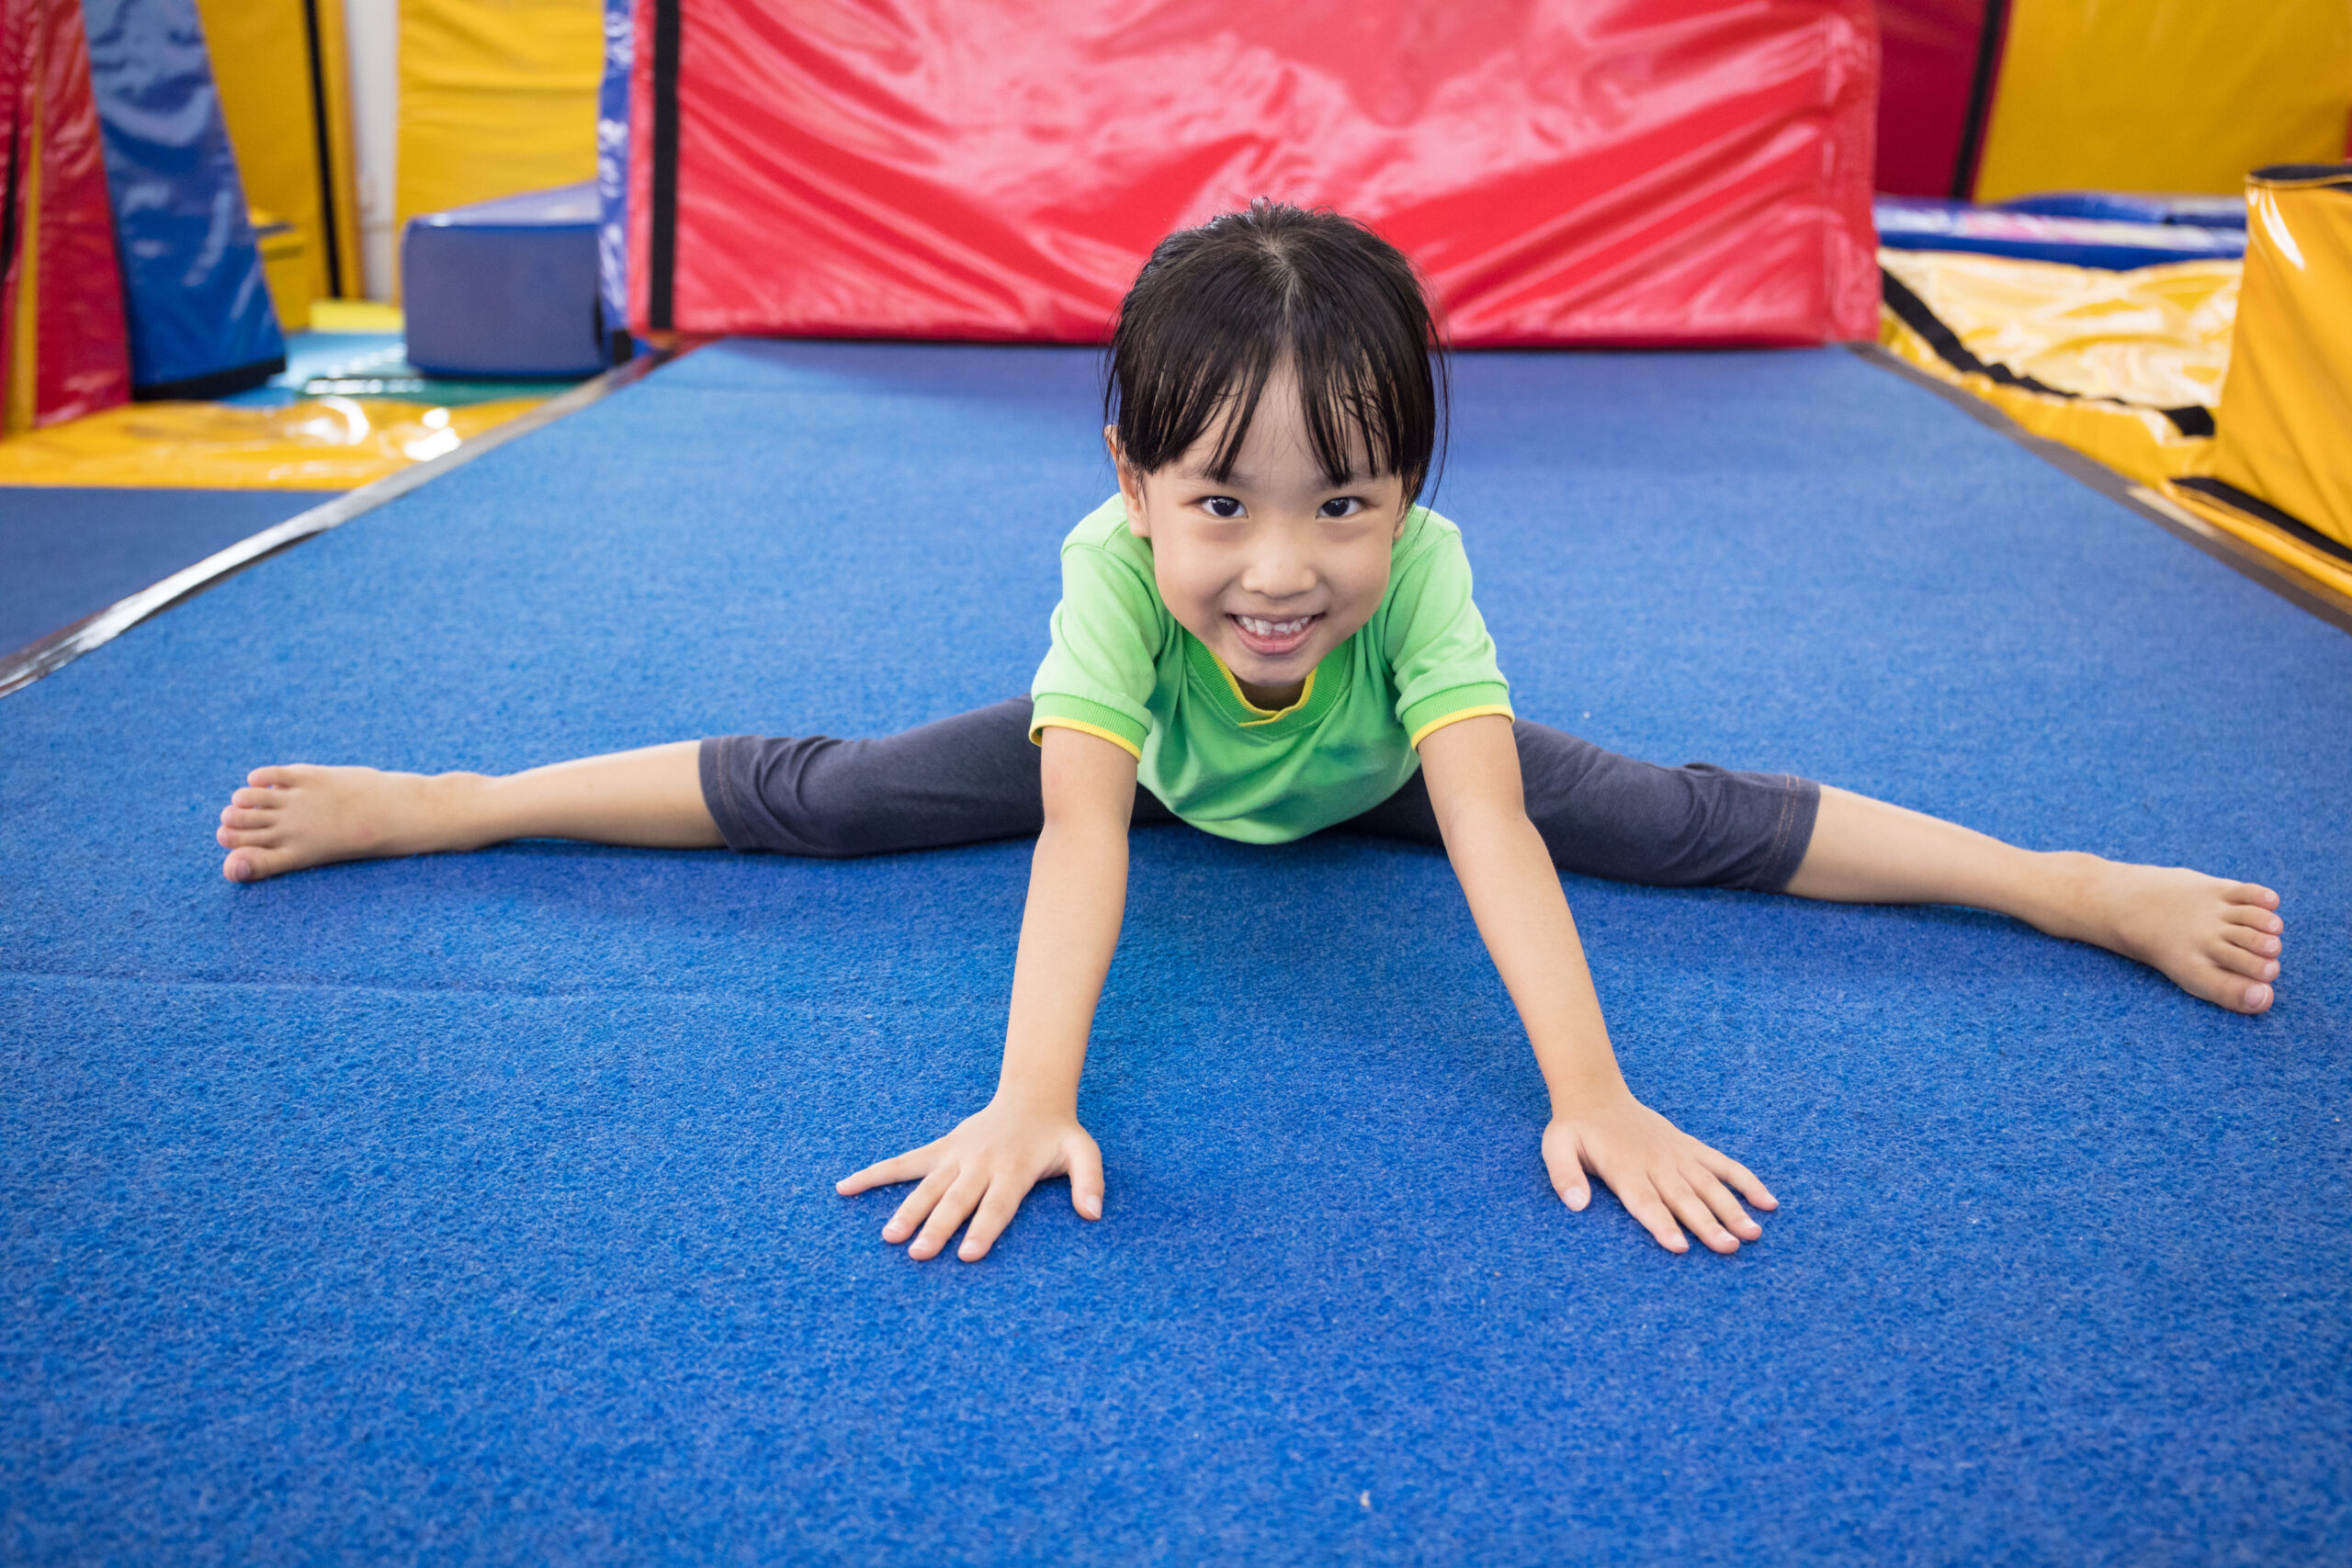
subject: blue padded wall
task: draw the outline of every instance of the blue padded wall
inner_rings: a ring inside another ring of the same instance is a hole
[[[134,397],[216,397],[259,384],[284,367],[285,344],[271,300],[193,0],[84,0],[93,79],[125,287]]]

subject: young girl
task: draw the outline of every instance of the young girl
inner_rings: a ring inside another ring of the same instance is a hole
[[[1975,905],[2147,962],[2196,996],[2248,1014],[2269,1007],[2283,930],[2271,891],[2186,871],[2019,850],[1954,825],[1792,777],[1638,763],[1513,715],[1455,525],[1416,503],[1438,446],[1442,359],[1419,279],[1401,254],[1349,220],[1263,202],[1163,241],[1122,304],[1104,402],[1120,493],[1071,530],[1062,547],[1063,594],[1030,695],[876,740],[733,738],[669,745],[492,777],[291,765],[258,769],[220,814],[227,877],[247,882],[335,860],[464,850],[526,836],[842,857],[1036,835],[999,1088],[989,1103],[936,1140],[847,1177],[841,1193],[915,1181],[882,1234],[928,1259],[969,1221],[958,1256],[981,1258],[1038,1180],[1066,1175],[1079,1213],[1101,1215],[1102,1163],[1075,1109],[1091,1023],[1123,918],[1131,826],[1181,822],[1235,840],[1278,843],[1329,828],[1443,846],[1531,1041],[1552,1100],[1541,1149],[1555,1190],[1580,1211],[1598,1176],[1665,1247],[1686,1250],[1685,1228],[1725,1254],[1762,1233],[1739,1199],[1769,1211],[1776,1201],[1757,1176],[1642,1104],[1621,1077],[1556,869],[1662,886],[1716,886],[1842,901]]]

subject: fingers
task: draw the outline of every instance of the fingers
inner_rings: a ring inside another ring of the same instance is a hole
[[[1555,1190],[1572,1212],[1581,1212],[1589,1206],[1591,1199],[1591,1190],[1581,1146],[1572,1139],[1553,1162],[1551,1170]]]
[[[1740,1204],[1738,1200],[1724,1183],[1703,1167],[1695,1162],[1682,1173],[1686,1183],[1725,1230],[1741,1242],[1759,1240],[1763,1230]]]
[[[1677,1254],[1688,1252],[1689,1244],[1674,1216],[1650,1182],[1641,1179],[1617,1190],[1619,1198],[1630,1214],[1647,1230],[1661,1246]]]
[[[852,1196],[874,1188],[893,1185],[924,1177],[932,1168],[930,1159],[932,1145],[881,1161],[844,1178],[836,1184],[837,1194]]]
[[[1001,1178],[989,1184],[971,1220],[957,1255],[964,1262],[976,1262],[983,1258],[1017,1213],[1023,1198],[1026,1195],[1027,1185]]]
[[[1657,1184],[1661,1197],[1674,1215],[1705,1246],[1719,1254],[1737,1251],[1738,1242],[1680,1175],[1670,1173]]]
[[[893,1245],[905,1241],[938,1203],[957,1174],[956,1168],[944,1165],[933,1169],[901,1202],[882,1229],[883,1240]]]
[[[1698,1162],[1705,1171],[1737,1189],[1749,1203],[1769,1212],[1777,1209],[1777,1199],[1753,1172],[1737,1161],[1702,1145],[1697,1154]]]
[[[918,1260],[928,1259],[942,1251],[958,1228],[969,1218],[989,1189],[989,1179],[983,1173],[968,1170],[959,1174],[940,1197],[918,1235],[908,1247],[908,1257]]]
[[[1086,1220],[1099,1220],[1102,1213],[1105,1189],[1104,1175],[1099,1148],[1091,1138],[1071,1140],[1066,1148],[1072,1207]]]
[[[930,1144],[866,1168],[836,1182],[836,1191],[846,1198],[872,1189],[914,1180],[915,1188],[901,1200],[881,1231],[885,1243],[907,1246],[909,1258],[920,1261],[940,1255],[961,1228],[966,1232],[957,1255],[969,1263],[986,1257],[1015,1215],[1030,1190],[1044,1177],[1069,1174],[1073,1205],[1084,1218],[1098,1218],[1102,1212],[1103,1177],[1100,1150],[1074,1120],[1056,1124],[989,1107]]]

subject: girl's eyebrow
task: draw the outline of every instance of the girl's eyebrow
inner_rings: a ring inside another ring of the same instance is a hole
[[[1221,479],[1204,468],[1189,466],[1181,470],[1182,477],[1202,485],[1222,486],[1237,489],[1253,489],[1263,488],[1256,473],[1237,468]],[[1384,476],[1358,469],[1351,469],[1336,483],[1325,487],[1334,491],[1342,491],[1360,486]]]

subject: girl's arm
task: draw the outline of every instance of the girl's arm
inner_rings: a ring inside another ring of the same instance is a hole
[[[1136,761],[1117,745],[1080,731],[1052,726],[1042,735],[1045,824],[1035,850],[1017,957],[1003,1061],[998,1089],[990,1103],[939,1140],[859,1171],[836,1185],[843,1196],[909,1180],[921,1181],[883,1229],[893,1245],[913,1236],[908,1256],[920,1259],[934,1257],[968,1216],[970,1224],[957,1256],[968,1263],[985,1256],[1036,1181],[1067,1174],[1075,1209],[1090,1221],[1101,1215],[1104,1179],[1099,1149],[1076,1119],[1077,1092],[1091,1023],[1123,919],[1128,863],[1127,838],[1136,789]]]
[[[1772,1210],[1777,1201],[1747,1168],[1677,1129],[1634,1097],[1619,1071],[1571,915],[1544,841],[1526,816],[1517,749],[1508,717],[1489,716],[1455,722],[1425,737],[1419,752],[1444,843],[1483,938],[1521,1018],[1551,1095],[1552,1119],[1543,1143],[1554,1186],[1572,1210],[1582,1210],[1590,1199],[1588,1170],[1609,1185],[1634,1217],[1672,1251],[1687,1250],[1683,1224],[1717,1252],[1729,1252],[1762,1233],[1724,1183],[1732,1182],[1757,1206]]]

